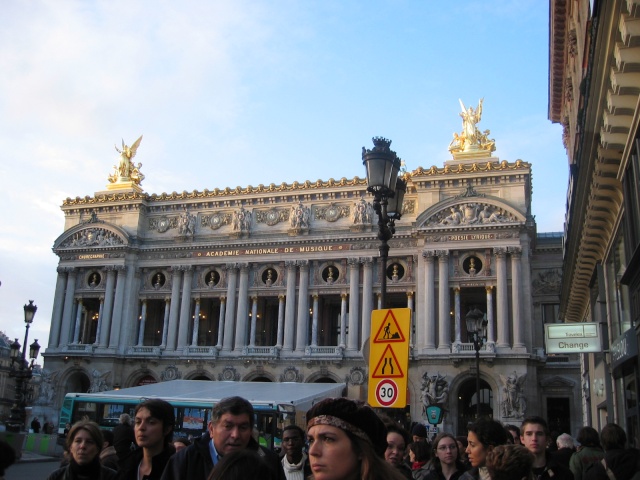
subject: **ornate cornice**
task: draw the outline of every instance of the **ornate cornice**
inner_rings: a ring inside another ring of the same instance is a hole
[[[446,165],[441,168],[434,166],[430,167],[428,170],[420,167],[413,171],[410,175],[412,179],[419,176],[451,175],[469,173],[480,172],[512,170],[530,170],[531,164],[522,160],[517,160],[513,162],[504,161],[490,161],[470,164]]]

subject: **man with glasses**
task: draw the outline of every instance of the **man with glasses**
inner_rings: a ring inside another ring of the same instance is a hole
[[[284,454],[281,461],[285,475],[287,480],[303,480],[307,478],[312,474],[307,454],[303,450],[305,443],[305,435],[303,430],[299,427],[295,425],[288,425],[283,429],[282,446]]]

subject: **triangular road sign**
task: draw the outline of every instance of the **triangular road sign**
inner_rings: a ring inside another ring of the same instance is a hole
[[[373,378],[404,378],[404,373],[391,346],[392,345],[387,345],[380,359],[371,376]]]
[[[373,343],[400,343],[405,342],[405,337],[403,332],[398,323],[392,310],[390,309],[387,313],[376,334],[373,338]]]

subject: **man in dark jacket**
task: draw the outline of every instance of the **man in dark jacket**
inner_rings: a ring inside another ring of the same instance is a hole
[[[113,444],[120,463],[130,454],[130,452],[136,448],[134,429],[133,428],[130,415],[124,413],[119,416],[119,423],[113,430],[114,439],[113,440]]]
[[[532,468],[535,477],[539,480],[575,480],[569,468],[563,466],[548,455],[547,448],[550,438],[547,421],[540,417],[533,416],[525,418],[521,426],[521,442],[534,456],[534,462]]]
[[[213,407],[211,419],[208,425],[208,432],[194,441],[192,445],[177,452],[169,461],[162,476],[162,480],[207,480],[211,472],[223,455],[246,448],[257,451],[277,474],[278,480],[285,480],[284,472],[278,456],[273,452],[259,445],[252,436],[254,412],[253,407],[246,399],[239,397],[229,397],[222,400]]]
[[[604,459],[600,462],[592,463],[586,470],[583,478],[586,480],[606,480],[615,478],[617,480],[628,480],[640,477],[640,451],[633,449],[626,449],[627,436],[624,430],[616,424],[607,424],[602,430],[600,436],[601,444],[605,452]]]

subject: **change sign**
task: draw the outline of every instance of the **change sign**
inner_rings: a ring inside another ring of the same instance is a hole
[[[566,323],[564,324],[545,324],[545,340],[546,352],[551,354],[576,353],[588,353],[601,352],[602,350],[599,326],[597,323]]]

